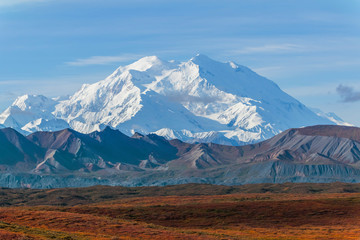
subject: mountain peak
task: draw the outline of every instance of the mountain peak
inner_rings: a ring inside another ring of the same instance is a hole
[[[200,70],[203,70],[203,72],[208,72],[212,77],[214,74],[219,76],[220,79],[218,80],[222,81],[231,78],[229,79],[235,78],[233,74],[236,73],[242,72],[243,73],[249,74],[249,72],[247,68],[243,66],[241,66],[232,61],[228,62],[223,62],[217,61],[203,54],[197,54],[197,55],[189,60],[189,62],[199,66]],[[233,75],[233,76],[229,76],[229,75]]]
[[[121,137],[126,139],[129,138],[129,137],[124,134],[120,131],[109,126],[106,126],[102,131],[98,132],[93,132],[96,134],[94,135],[105,136],[117,136],[117,137],[121,136]]]
[[[79,133],[74,130],[70,128],[65,128],[60,130],[54,131],[39,131],[31,134],[28,136],[35,134],[35,133],[40,134],[46,134],[63,135],[71,135]]]
[[[141,71],[145,71],[155,66],[162,65],[164,64],[164,61],[163,61],[159,58],[156,56],[145,56],[137,61],[129,65],[128,64],[128,69]]]
[[[53,100],[42,95],[30,95],[26,94],[28,95],[24,95],[16,99],[13,105],[16,106],[17,106],[22,109],[26,107],[28,108],[35,107],[46,107],[52,105],[56,103],[57,102]]]
[[[109,126],[107,126],[100,132],[109,132],[118,131],[116,130],[115,130]]]
[[[158,56],[154,55],[150,56],[147,56],[143,57],[136,61],[138,63],[147,63],[156,64],[162,62],[162,61]]]
[[[43,107],[41,106],[52,104],[56,102],[42,95],[32,95],[26,94],[22,96],[21,96],[16,99],[12,105],[12,106],[16,106],[20,108],[21,110],[25,110],[26,108],[37,107]]]
[[[210,58],[206,55],[202,54],[197,54],[196,56],[190,59],[190,61],[191,61],[196,64],[202,64],[211,62],[214,63],[220,63]]]
[[[140,139],[144,137],[144,135],[138,132],[135,132],[131,137],[131,138]]]
[[[20,132],[27,133],[43,130],[52,131],[70,127],[85,134],[102,129],[107,125],[130,136],[136,131],[146,134],[157,132],[162,129],[168,129],[166,136],[170,138],[177,137],[184,141],[214,142],[232,144],[243,144],[263,140],[289,128],[321,124],[328,124],[335,123],[331,119],[319,116],[302,104],[281,90],[274,82],[259,75],[247,68],[232,62],[222,62],[216,61],[201,53],[186,62],[163,61],[156,56],[150,56],[144,57],[129,65],[120,67],[112,74],[104,80],[89,85],[85,85],[68,100],[60,101],[55,101],[39,95],[26,95],[21,97],[9,108],[0,115],[0,124],[13,127]],[[106,134],[112,130],[106,129],[97,134]]]

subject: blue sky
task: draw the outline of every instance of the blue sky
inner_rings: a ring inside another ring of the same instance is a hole
[[[189,1],[139,0],[124,1],[118,0],[0,0],[0,111],[4,110],[17,96],[27,93],[40,94],[50,97],[74,93],[83,83],[91,83],[103,79],[120,65],[125,65],[145,55],[156,55],[166,60],[188,60],[198,52],[220,61],[233,61],[246,66],[277,83],[281,88],[307,105],[327,111],[334,112],[347,121],[360,126],[360,0],[308,0],[298,1],[286,0]]]

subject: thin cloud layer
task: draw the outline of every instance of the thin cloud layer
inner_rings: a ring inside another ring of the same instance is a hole
[[[297,51],[301,50],[302,47],[298,45],[294,44],[276,44],[272,45],[267,45],[252,47],[245,47],[245,48],[238,51],[236,52],[239,53],[247,54],[254,53],[267,53],[272,52],[270,53],[279,52],[290,52]]]
[[[340,96],[342,100],[342,102],[355,102],[360,101],[360,91],[355,91],[353,87],[347,86],[340,84],[336,89],[336,91]]]
[[[66,64],[74,66],[78,66],[97,65],[104,65],[117,62],[122,62],[134,60],[138,59],[140,57],[137,55],[122,55],[120,56],[94,56],[87,58],[82,59],[78,59],[74,61],[70,62],[67,62]]]
[[[11,6],[19,4],[26,4],[38,2],[43,2],[47,0],[0,0],[0,7],[4,7]]]

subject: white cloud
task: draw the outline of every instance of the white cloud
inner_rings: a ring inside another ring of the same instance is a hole
[[[135,60],[141,57],[139,55],[135,55],[125,54],[126,55],[114,56],[94,56],[87,58],[82,59],[78,59],[74,61],[70,62],[67,62],[66,64],[74,66],[78,66],[97,65],[104,65],[117,62],[122,62],[134,60]]]
[[[298,51],[303,49],[302,46],[294,44],[274,44],[272,45],[267,45],[252,47],[246,47],[237,51],[236,52],[240,54],[260,53],[265,53],[270,52],[268,53],[281,52],[289,52]]]

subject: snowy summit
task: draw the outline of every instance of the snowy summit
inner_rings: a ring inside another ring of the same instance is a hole
[[[275,83],[257,74],[248,68],[232,62],[224,63],[215,61],[203,55],[198,55],[185,62],[164,61],[155,56],[145,57],[129,65],[120,67],[106,79],[90,85],[86,84],[72,96],[65,100],[56,100],[47,98],[43,96],[21,96],[7,109],[0,116],[0,126],[11,127],[23,133],[30,133],[36,131],[53,131],[69,127],[79,132],[86,133],[102,130],[107,126],[117,129],[130,136],[136,132],[145,134],[153,132],[169,139],[175,138],[190,142],[213,142],[225,144],[239,145],[261,141],[290,128],[321,124],[346,124],[335,115],[329,115],[313,111],[281,90]]]

